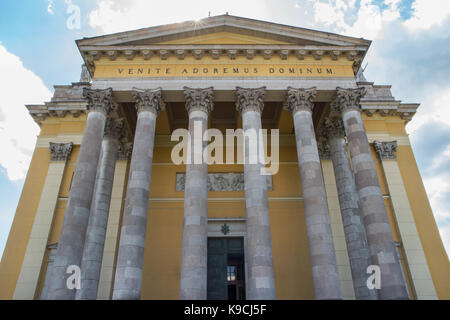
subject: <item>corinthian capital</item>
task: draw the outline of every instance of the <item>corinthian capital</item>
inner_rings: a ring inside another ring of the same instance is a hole
[[[247,111],[255,111],[261,114],[263,110],[264,106],[264,102],[263,101],[266,87],[254,88],[246,88],[236,87],[236,97],[237,99],[236,104],[236,108],[239,112],[243,113]]]
[[[107,118],[107,120],[105,126],[104,136],[106,137],[120,140],[124,135],[124,131],[125,123],[123,118],[117,119]]]
[[[396,159],[397,143],[397,141],[384,142],[374,141],[374,147],[380,159],[384,160],[389,159]]]
[[[202,111],[208,114],[213,110],[213,106],[214,94],[213,87],[205,88],[195,88],[183,87],[186,103],[185,107],[189,115],[193,111]]]
[[[332,110],[343,113],[344,112],[352,110],[360,111],[360,100],[365,94],[367,90],[363,87],[352,89],[346,89],[337,87],[337,93],[335,98],[331,105]]]
[[[71,153],[73,148],[73,144],[72,142],[68,143],[54,143],[50,142],[49,146],[49,150],[51,154],[51,160],[54,161],[66,161]]]
[[[93,111],[97,111],[102,113],[108,115],[115,109],[117,105],[113,99],[112,92],[112,88],[104,89],[105,90],[97,89],[83,88],[83,96],[88,99],[88,104],[87,108],[88,112]]]
[[[345,131],[342,119],[339,117],[335,116],[331,116],[331,117],[326,118],[323,124],[321,131],[321,135],[326,139],[338,138],[342,138],[345,137]]]
[[[165,105],[162,96],[162,89],[160,88],[144,90],[133,88],[132,94],[136,102],[135,107],[138,114],[143,111],[149,111],[154,113],[157,115],[164,109]]]
[[[286,102],[284,106],[286,110],[294,114],[298,111],[307,111],[312,112],[314,107],[314,100],[316,96],[316,88],[314,87],[306,89],[302,88],[295,89],[297,88],[288,87]]]
[[[118,160],[130,160],[131,158],[133,146],[133,143],[131,142],[127,142],[129,143],[120,143],[118,149]]]
[[[331,158],[330,149],[329,145],[326,140],[322,140],[318,142],[318,151],[320,159],[325,160],[330,160]]]

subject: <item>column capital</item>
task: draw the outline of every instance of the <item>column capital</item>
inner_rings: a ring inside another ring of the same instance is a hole
[[[117,106],[113,98],[112,92],[113,92],[112,88],[102,89],[97,89],[83,88],[83,96],[88,99],[87,112],[96,111],[103,113],[106,116],[110,114]]]
[[[208,114],[213,110],[214,106],[213,107],[214,94],[213,87],[205,88],[195,88],[183,87],[184,91],[184,94],[186,102],[185,106],[188,113],[189,114],[194,111],[202,111]]]
[[[363,87],[352,89],[347,89],[338,87],[336,88],[337,92],[334,100],[331,104],[331,110],[343,113],[347,111],[354,110],[359,111],[361,110],[360,105],[360,100],[366,93],[366,89]]]
[[[375,150],[377,154],[381,160],[390,160],[388,159],[394,160],[396,159],[397,145],[397,141],[383,142],[378,141],[374,141],[373,143]]]
[[[106,121],[104,133],[104,137],[120,140],[124,135],[125,122],[123,118],[117,119],[113,119],[109,117],[108,117]]]
[[[131,142],[127,142],[129,143],[120,143],[118,147],[118,160],[130,160],[131,158],[133,147],[133,143]]]
[[[263,101],[265,93],[266,86],[258,88],[248,88],[236,87],[236,108],[241,114],[247,111],[255,111],[261,114],[264,108],[264,101]]]
[[[298,111],[307,111],[312,113],[314,106],[314,100],[316,96],[316,87],[308,88],[296,88],[288,87],[286,102],[284,106],[285,109],[290,112],[294,115]]]
[[[318,141],[318,148],[319,158],[322,160],[330,160],[331,158],[330,147],[327,141],[323,140],[322,139],[319,143]]]
[[[321,131],[321,135],[326,139],[328,140],[334,138],[344,138],[345,136],[345,130],[343,122],[341,117],[335,116],[330,116],[324,120]]]
[[[66,161],[71,153],[73,148],[73,144],[72,142],[68,143],[56,143],[50,142],[49,145],[49,151],[51,154],[51,160],[54,161]]]
[[[136,102],[135,107],[138,114],[143,111],[148,111],[152,112],[157,115],[165,108],[165,104],[162,97],[162,89],[160,88],[143,90],[137,88],[133,88],[132,93],[133,97]]]

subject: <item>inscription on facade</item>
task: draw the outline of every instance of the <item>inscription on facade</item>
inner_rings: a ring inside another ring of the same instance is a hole
[[[157,64],[153,65],[97,65],[95,73],[95,77],[248,77],[267,76],[286,77],[354,77],[351,67],[343,65],[307,64],[285,64],[261,65],[229,64],[220,65],[208,64],[197,65],[167,64]]]

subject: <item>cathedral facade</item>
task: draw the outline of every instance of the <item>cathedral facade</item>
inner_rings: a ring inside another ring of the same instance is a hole
[[[77,45],[85,64],[79,82],[55,86],[53,99],[45,104],[25,106],[41,129],[0,266],[0,299],[217,299],[221,300],[322,299],[450,299],[450,263],[442,243],[405,128],[420,104],[403,103],[392,96],[390,86],[374,84],[364,77],[361,64],[371,44],[369,40],[225,15],[78,40]]]

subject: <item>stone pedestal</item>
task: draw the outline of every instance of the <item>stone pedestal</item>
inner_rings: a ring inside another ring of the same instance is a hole
[[[48,284],[47,299],[54,299],[69,300],[75,298],[76,289],[68,289],[67,284],[68,277],[72,274],[67,273],[68,267],[73,266],[80,268],[84,245],[85,236],[88,223],[92,197],[93,197],[95,180],[103,136],[106,117],[115,107],[112,96],[112,89],[98,90],[94,90],[85,88],[83,93],[88,99],[88,114],[85,129],[78,156],[77,163],[73,177],[72,184],[67,204],[62,228],[56,253],[54,265],[51,271],[50,278]]]
[[[134,300],[140,299],[142,283],[142,274],[147,224],[148,205],[151,176],[156,118],[164,106],[161,89],[154,90],[133,91],[133,95],[136,101],[136,108],[138,115],[132,155],[124,210],[123,214],[119,248],[113,294],[113,299]]]
[[[380,267],[381,273],[381,287],[379,291],[379,299],[408,299],[408,294],[403,279],[401,267],[397,254],[386,210],[369,144],[360,111],[359,101],[365,92],[364,88],[350,89],[337,88],[337,96],[332,105],[333,110],[341,113],[348,141],[355,178],[356,189],[359,197],[359,205],[363,219],[370,251],[372,264]]]
[[[264,164],[259,162],[259,154],[263,152],[262,139],[259,139],[259,132],[261,128],[261,116],[264,106],[263,100],[265,92],[265,88],[250,89],[236,88],[236,107],[242,116],[244,135],[253,138],[244,141],[244,182],[246,209],[246,250],[248,267],[247,300],[271,300],[276,298],[275,291],[271,236],[270,225],[270,219],[268,205],[266,176],[264,174]],[[252,144],[258,146],[253,149]]]
[[[288,88],[286,109],[293,114],[301,181],[307,230],[314,287],[316,299],[342,299],[339,277],[330,222],[327,200],[316,139],[312,120],[313,102],[316,92],[315,88],[303,89]]]

